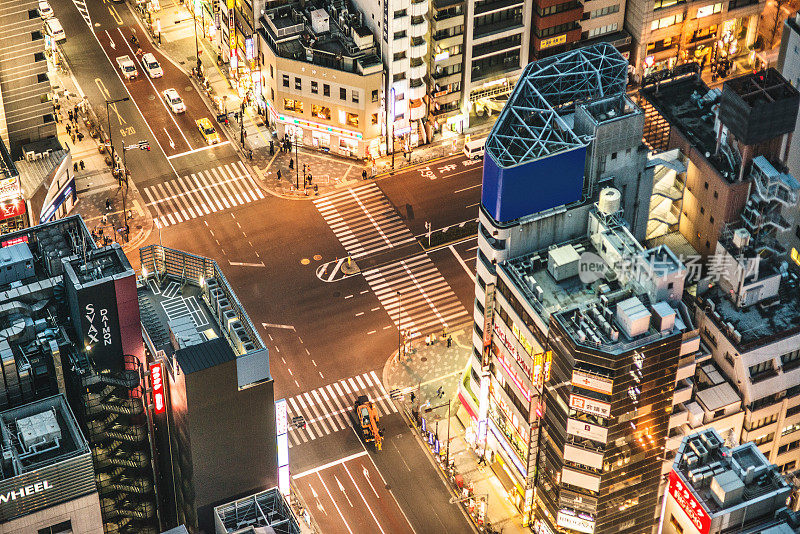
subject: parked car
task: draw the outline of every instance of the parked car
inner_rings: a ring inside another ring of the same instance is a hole
[[[54,16],[52,8],[46,0],[40,0],[38,6],[38,11],[41,18],[46,20],[51,18]]]
[[[116,61],[125,79],[130,80],[138,77],[138,72],[136,68],[135,64],[128,55],[116,57]]]
[[[151,53],[144,53],[141,59],[142,65],[145,71],[152,78],[157,78],[163,76],[163,70],[153,54]]]
[[[45,20],[45,28],[47,33],[52,39],[58,43],[66,42],[66,36],[63,28],[57,18],[53,17]]]

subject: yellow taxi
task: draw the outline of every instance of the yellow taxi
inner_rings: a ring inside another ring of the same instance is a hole
[[[203,118],[196,121],[199,130],[209,145],[219,143],[221,139],[219,135],[208,118]]]

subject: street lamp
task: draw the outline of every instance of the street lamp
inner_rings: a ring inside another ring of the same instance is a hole
[[[115,155],[113,144],[113,138],[110,126],[110,113],[109,109],[110,105],[130,100],[129,96],[114,100],[107,100],[105,101],[107,113],[107,121],[109,144],[113,168],[116,168],[116,164]]]
[[[445,466],[449,468],[449,458],[450,436],[450,428],[451,406],[452,403],[449,401],[437,406],[429,407],[425,409],[425,413],[429,413],[433,410],[447,406],[448,410],[448,414],[447,418],[448,420],[447,433],[446,456]],[[437,440],[438,438],[438,419],[437,421]]]
[[[295,125],[293,132],[293,137],[295,152],[295,159],[296,181],[296,188],[299,192],[299,167],[297,135],[297,128]]]
[[[127,243],[129,240],[129,228],[127,220],[128,216],[126,198],[129,187],[128,178],[129,173],[126,162],[126,153],[128,150],[137,149],[151,151],[149,141],[143,140],[135,144],[124,146],[122,147],[123,155],[123,173],[125,189],[122,194],[123,204],[123,219],[125,232],[124,239]],[[120,187],[122,187],[122,178],[120,181]]]
[[[200,74],[201,62],[199,56],[199,46],[197,32],[196,21],[197,23],[198,0],[194,0],[193,3],[193,14],[192,12],[194,27],[194,32],[196,49],[197,75],[199,80]]]
[[[402,335],[402,307],[401,294],[398,290],[397,294],[398,304],[398,363],[401,363],[401,357]]]

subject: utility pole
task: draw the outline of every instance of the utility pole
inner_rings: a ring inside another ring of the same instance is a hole
[[[392,129],[392,145],[391,150],[392,148],[392,170],[396,169],[395,168],[395,126],[393,122]]]
[[[299,190],[299,161],[298,157],[297,136],[296,126],[293,135],[295,151],[295,159],[296,181],[296,189]]]
[[[129,189],[129,185],[128,180],[129,176],[129,172],[127,168],[126,157],[126,151],[138,148],[141,150],[145,150],[150,151],[150,146],[149,141],[143,140],[135,144],[126,146],[123,146],[123,177],[120,181],[120,189],[123,185],[123,179],[125,188],[122,193],[123,206],[124,238],[125,243],[129,241],[129,226],[127,221],[128,215],[126,200],[127,193]]]
[[[402,326],[401,322],[402,316],[401,294],[398,290],[397,294],[398,302],[398,363],[401,363],[401,356],[402,334]]]
[[[199,56],[199,45],[197,33],[197,24],[196,26],[197,18],[197,2],[200,0],[193,0],[192,5],[192,13],[194,25],[194,31],[196,50],[196,70],[198,79],[200,78],[201,62]]]
[[[243,149],[244,147],[245,138],[244,133],[244,101],[242,100],[240,107],[239,120],[240,118],[240,141]]]
[[[112,163],[112,168],[116,169],[116,162],[115,153],[113,145],[113,138],[110,126],[110,105],[130,100],[129,96],[114,100],[106,100],[107,119],[108,135],[109,146],[111,155]]]

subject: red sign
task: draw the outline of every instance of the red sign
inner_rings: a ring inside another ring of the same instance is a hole
[[[22,199],[18,199],[13,201],[0,204],[0,220],[2,220],[17,216],[25,213],[25,201]]]
[[[165,412],[165,405],[163,384],[162,369],[161,363],[158,362],[150,364],[150,369],[152,389],[153,393],[154,413],[160,414]]]
[[[669,494],[686,514],[692,522],[700,534],[709,534],[711,519],[706,511],[696,499],[692,492],[683,482],[674,470],[670,472],[669,483]]]
[[[26,244],[28,241],[28,235],[24,235],[22,236],[5,241],[4,240],[0,246],[5,247],[25,242]]]

